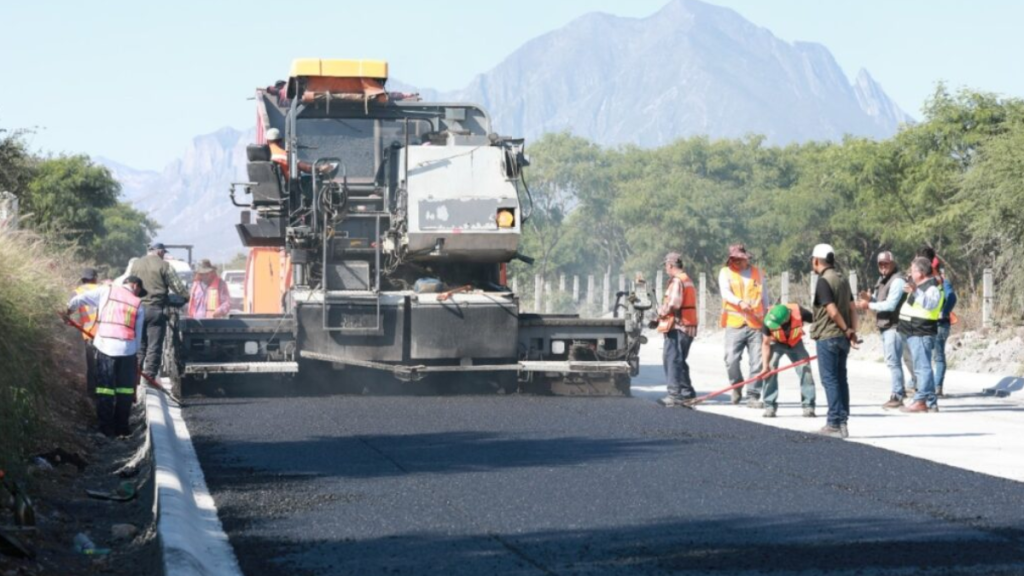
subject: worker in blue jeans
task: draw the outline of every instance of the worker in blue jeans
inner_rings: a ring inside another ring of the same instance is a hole
[[[777,369],[782,357],[786,355],[793,363],[808,359],[809,355],[802,340],[806,328],[813,320],[813,314],[795,303],[774,305],[765,317],[763,330],[762,358],[767,360],[761,374],[765,379],[762,396],[765,407],[763,417],[772,418],[776,416],[778,392],[778,374],[765,375]],[[801,384],[801,401],[804,417],[815,417],[815,386],[811,366],[806,364],[795,368]]]
[[[938,412],[937,396],[932,361],[939,321],[944,302],[944,296],[939,279],[934,275],[931,262],[926,257],[917,257],[912,263],[907,285],[904,289],[908,296],[900,312],[898,329],[907,339],[913,358],[919,386],[911,404],[901,408],[901,412],[912,413]]]
[[[833,248],[826,244],[818,244],[812,252],[812,268],[819,276],[813,302],[813,324],[810,336],[816,341],[819,373],[828,403],[827,423],[818,433],[825,436],[837,438],[846,438],[850,435],[847,427],[850,409],[850,395],[847,374],[847,360],[852,343],[858,342],[856,331],[856,316],[853,298],[847,277],[835,270],[835,256]]]
[[[935,250],[929,246],[925,245],[918,250],[917,256],[927,259],[931,264],[934,275],[939,283],[944,299],[934,343],[932,358],[934,362],[934,378],[937,397],[944,397],[943,389],[946,367],[945,345],[951,331],[951,325],[956,321],[953,311],[958,299],[952,284],[946,275],[941,262]]]

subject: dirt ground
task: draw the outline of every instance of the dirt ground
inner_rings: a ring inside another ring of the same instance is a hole
[[[0,542],[0,576],[68,576],[94,574],[127,575],[160,574],[159,551],[155,531],[151,452],[147,438],[144,405],[136,404],[133,416],[133,435],[123,439],[107,439],[96,431],[95,415],[80,378],[73,369],[68,371],[67,397],[49,405],[52,412],[45,417],[50,427],[47,439],[41,440],[29,460],[27,475],[18,481],[33,502],[36,522],[35,531],[11,530],[15,523],[14,513],[5,506],[8,495],[0,489],[0,530],[14,536],[33,553],[33,558],[19,558]],[[75,550],[75,539],[78,534],[86,534],[97,548],[109,549],[109,553],[86,554]],[[111,493],[120,489],[124,495],[134,492],[135,497],[123,502],[97,499],[88,495],[87,490]]]
[[[1008,376],[1024,376],[1024,327],[1009,327],[998,329],[987,329],[960,332],[954,328],[946,346],[947,361],[949,369],[970,372],[1000,374]],[[881,339],[876,330],[860,332],[864,341],[859,350],[852,353],[851,357],[868,361],[884,362]]]

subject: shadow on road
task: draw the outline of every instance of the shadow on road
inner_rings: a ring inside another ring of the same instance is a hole
[[[258,576],[286,573],[298,576],[321,574],[444,574],[448,575],[543,574],[786,574],[798,573],[871,574],[1015,575],[1024,572],[1024,556],[1018,534],[1008,538],[947,525],[868,516],[855,520],[791,515],[770,517],[730,517],[710,519],[673,519],[641,525],[623,525],[591,530],[555,530],[508,534],[495,532],[467,535],[435,533],[408,533],[373,538],[313,539],[298,548],[253,535],[232,539],[246,576]],[[260,561],[269,555],[275,562]]]
[[[240,488],[289,479],[342,478],[373,478],[412,474],[457,474],[471,472],[520,468],[574,466],[596,461],[644,458],[650,450],[664,446],[664,440],[614,439],[595,437],[522,438],[482,432],[445,432],[439,433],[400,435],[363,435],[313,438],[301,441],[235,442],[229,447],[230,459],[222,458],[217,444],[200,437],[194,438],[194,446],[208,464],[219,488]],[[288,469],[280,471],[231,466],[240,462],[290,463]],[[681,438],[674,438],[675,443],[686,442]]]

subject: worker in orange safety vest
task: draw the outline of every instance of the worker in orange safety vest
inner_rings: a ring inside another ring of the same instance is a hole
[[[762,330],[763,340],[761,352],[762,359],[767,359],[761,374],[766,374],[777,369],[782,357],[786,356],[794,363],[809,358],[809,354],[804,345],[802,340],[813,319],[812,312],[795,304],[777,304],[767,312]],[[801,384],[801,401],[804,417],[815,417],[815,385],[810,364],[806,364],[795,368]],[[763,393],[762,397],[765,408],[763,416],[769,418],[776,417],[778,390],[778,374],[773,374],[764,378]]]
[[[664,257],[664,269],[670,280],[657,314],[656,330],[665,336],[663,351],[663,362],[666,379],[667,395],[659,401],[665,407],[682,406],[688,400],[695,398],[696,394],[690,379],[687,357],[693,340],[696,336],[698,327],[696,292],[692,281],[682,269],[681,254],[671,251]]]
[[[725,361],[731,385],[745,380],[740,365],[744,348],[748,355],[750,376],[760,373],[762,369],[761,347],[763,318],[769,301],[762,271],[750,264],[751,257],[743,244],[730,245],[727,265],[720,270],[718,279],[722,302],[721,326],[725,329]],[[763,383],[759,380],[748,385],[747,390],[750,407],[761,408],[760,394]],[[738,404],[742,398],[741,388],[732,390],[732,404]]]
[[[290,178],[288,156],[282,136],[277,128],[271,128],[266,132],[265,136],[271,155],[271,161],[275,163],[280,167],[282,175],[285,179]],[[310,163],[299,160],[298,165],[299,171],[303,173],[312,173],[312,166]],[[325,172],[329,170],[330,166],[323,166],[320,171]]]

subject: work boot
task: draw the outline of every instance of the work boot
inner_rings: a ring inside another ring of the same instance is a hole
[[[939,408],[937,404],[936,405],[928,407],[927,411],[930,413],[937,413],[939,412]]]
[[[908,406],[904,406],[900,408],[900,411],[904,413],[928,413],[928,408],[924,401],[917,401],[912,403]]]
[[[804,407],[802,415],[806,418],[812,418],[816,417],[815,411],[815,407]]]
[[[776,418],[777,406],[766,406],[764,412],[762,416],[765,418]]]
[[[750,396],[746,405],[750,408],[757,409],[761,409],[765,407],[765,404],[761,401],[755,396]]]
[[[817,434],[829,437],[834,438],[842,439],[843,437],[841,429],[830,425],[826,425],[816,432]]]
[[[742,398],[742,394],[741,390],[737,388],[731,391],[731,403],[735,405],[739,404]]]
[[[885,403],[881,406],[885,409],[900,409],[903,405],[903,399],[896,395],[892,395],[890,399]]]
[[[847,423],[841,423],[839,427],[842,439],[843,438],[848,438],[849,436],[848,428]]]
[[[658,401],[659,404],[665,407],[674,407],[683,405],[685,403],[682,399],[675,397],[671,395],[667,395]]]
[[[938,387],[936,392],[936,396],[940,398],[944,398],[945,396],[943,392],[943,388],[942,387]]]

